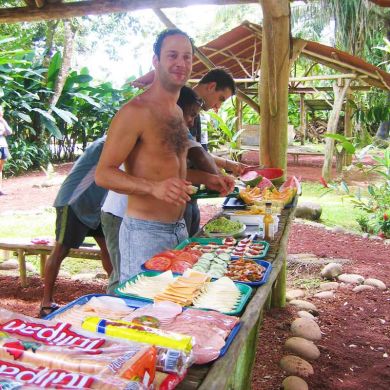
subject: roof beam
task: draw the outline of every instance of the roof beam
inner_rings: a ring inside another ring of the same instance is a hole
[[[182,8],[191,5],[199,5],[212,4],[221,5],[238,4],[259,3],[255,0],[86,0],[68,3],[59,2],[43,4],[41,8],[31,6],[27,7],[0,8],[0,23],[36,22],[44,20],[73,18],[88,15],[98,15],[110,13],[116,13],[155,8]],[[26,2],[30,5],[30,0]]]

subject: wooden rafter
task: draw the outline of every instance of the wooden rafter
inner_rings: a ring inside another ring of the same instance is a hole
[[[88,15],[97,15],[111,13],[125,12],[137,10],[159,8],[185,7],[190,5],[213,4],[220,5],[258,3],[254,0],[90,0],[70,2],[65,3],[40,0],[34,1],[35,8],[31,2],[27,0],[28,7],[0,8],[0,23],[30,22],[55,19],[60,19],[78,17]],[[44,3],[40,9],[37,3]]]

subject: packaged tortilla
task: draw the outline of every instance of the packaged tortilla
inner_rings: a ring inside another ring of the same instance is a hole
[[[157,346],[157,355],[156,368],[161,371],[182,374],[185,370],[193,361],[191,352],[193,341],[191,336],[183,335],[140,324],[140,322],[130,322],[119,320],[112,321],[103,319],[96,317],[90,317],[83,321],[82,327],[87,330],[105,334],[109,336],[127,339],[134,341],[140,341]],[[148,324],[152,320],[148,317]]]
[[[30,364],[53,370],[62,370],[90,375],[110,376],[137,381],[149,385],[153,382],[156,364],[156,350],[154,346],[132,342],[125,340],[119,341],[103,335],[95,335],[61,322],[41,320],[11,312],[0,308],[0,358],[9,361],[15,361],[21,364]]]
[[[72,372],[65,370],[54,370],[25,363],[17,363],[10,361],[0,359],[0,389],[27,389],[31,390],[41,388],[72,389],[90,389],[113,390],[121,389],[126,390],[145,390],[148,388],[139,382],[129,381],[125,379],[113,376],[94,376],[78,372]]]

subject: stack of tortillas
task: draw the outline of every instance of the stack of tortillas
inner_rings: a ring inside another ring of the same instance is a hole
[[[199,294],[205,283],[209,281],[209,276],[203,273],[199,272],[189,269],[183,275],[176,278],[173,282],[169,283],[167,287],[160,293],[154,296],[154,301],[171,301],[179,304],[183,306],[187,306],[191,304],[195,297]]]

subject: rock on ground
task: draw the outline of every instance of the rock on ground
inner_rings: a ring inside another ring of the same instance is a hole
[[[374,286],[366,285],[357,285],[359,286],[355,286],[352,290],[352,291],[357,293],[359,292],[366,291],[375,290],[375,288]]]
[[[364,285],[367,285],[375,287],[381,290],[386,290],[386,286],[384,282],[378,279],[372,278],[368,278],[364,281]]]
[[[364,281],[364,277],[360,275],[356,274],[342,274],[338,276],[338,280],[345,283],[350,284],[362,284]]]
[[[292,337],[287,339],[285,343],[285,349],[294,354],[304,359],[309,360],[315,360],[319,358],[320,352],[317,346],[311,341],[301,337]]]
[[[339,288],[339,283],[337,282],[326,282],[324,283],[320,283],[319,289],[322,291],[324,291],[335,290]]]
[[[296,209],[295,215],[298,219],[299,218],[315,221],[319,220],[321,216],[322,212],[322,208],[319,204],[312,202],[299,202]]]
[[[286,300],[289,301],[299,298],[304,297],[305,293],[303,290],[299,289],[292,289],[286,291]]]
[[[315,294],[314,297],[322,299],[330,299],[334,298],[334,291],[332,290],[328,290],[330,291],[322,291],[318,293]]]
[[[288,303],[295,306],[300,309],[305,310],[313,314],[317,314],[317,309],[315,305],[310,302],[303,300],[292,300]]]
[[[311,364],[303,359],[297,356],[292,355],[288,355],[283,357],[280,361],[280,367],[289,374],[292,375],[307,377],[315,373]]]
[[[333,262],[328,264],[321,270],[320,274],[323,278],[331,280],[333,279],[342,273],[342,264]]]
[[[302,318],[306,318],[311,319],[315,321],[317,321],[317,318],[307,311],[302,310],[297,312],[298,317]]]
[[[0,264],[0,270],[9,270],[18,269],[19,265],[18,261],[15,259],[10,259],[5,261],[1,263]]]
[[[309,388],[307,384],[302,378],[295,376],[288,376],[283,380],[282,385],[282,389],[285,390],[308,390]]]
[[[322,336],[321,331],[317,323],[311,319],[303,318],[297,318],[292,322],[291,327],[291,331],[293,336],[302,337],[308,340],[316,341],[314,340],[320,340]]]

